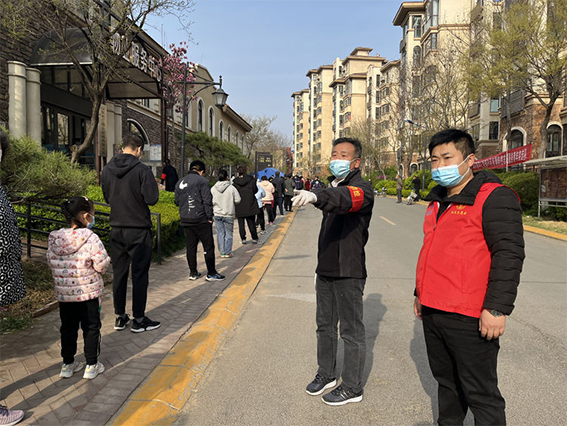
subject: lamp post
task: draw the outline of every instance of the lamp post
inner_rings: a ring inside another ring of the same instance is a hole
[[[422,191],[424,191],[425,187],[425,181],[426,159],[426,151],[427,149],[426,144],[426,140],[427,139],[423,138],[423,134],[422,132],[421,137],[423,141],[423,162],[422,171],[423,169],[422,176]],[[428,127],[420,124],[408,119],[404,120],[411,125],[415,126],[420,127],[426,131],[428,131]]]
[[[186,132],[187,110],[188,105],[187,102],[187,85],[203,85],[203,87],[196,92],[189,101],[200,92],[205,89],[212,86],[219,86],[213,93],[214,102],[217,107],[221,108],[225,106],[228,95],[222,88],[222,76],[219,77],[219,82],[215,82],[211,80],[207,80],[199,76],[194,76],[197,78],[201,78],[202,81],[187,82],[188,64],[185,62],[184,67],[183,94],[182,102],[183,106],[182,113],[181,147],[181,167],[180,169],[181,177],[185,176],[185,136]]]

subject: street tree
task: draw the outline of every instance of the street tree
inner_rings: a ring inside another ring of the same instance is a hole
[[[289,148],[292,142],[290,138],[278,130],[276,130],[271,127],[277,116],[257,116],[243,115],[243,118],[252,126],[252,130],[245,135],[244,140],[244,154],[250,160],[256,151],[261,152],[268,152],[274,155],[274,160],[279,163],[273,165],[280,165],[282,168],[285,161],[285,149]]]
[[[207,166],[210,174],[220,167],[227,166],[251,165],[250,160],[244,156],[238,146],[233,143],[227,141],[223,141],[215,137],[210,136],[203,132],[191,133],[186,135],[186,147],[185,154],[187,159],[198,159],[204,162]]]
[[[109,81],[114,80],[129,81],[128,69],[124,65],[124,58],[133,56],[132,43],[136,37],[146,26],[148,18],[152,16],[172,15],[177,17],[182,26],[187,21],[187,16],[192,10],[193,0],[124,0],[113,2],[101,0],[12,0],[0,2],[0,23],[2,30],[7,32],[12,39],[23,38],[33,27],[33,20],[41,16],[42,24],[50,30],[50,48],[57,52],[65,52],[76,70],[92,104],[90,123],[83,141],[72,147],[71,162],[77,162],[82,153],[93,144],[100,119],[99,115]],[[88,66],[81,62],[81,57],[85,55],[85,49],[74,49],[73,42],[66,35],[70,29],[78,29],[84,39],[85,45],[92,62]],[[151,57],[136,57],[135,61],[143,61],[141,66],[154,75],[161,73],[159,61]]]
[[[515,92],[524,93],[536,100],[545,112],[539,128],[541,144],[538,156],[543,159],[546,149],[547,128],[555,105],[567,90],[567,12],[567,0],[530,0],[516,2],[504,7],[496,20],[486,19],[475,23],[477,36],[471,45],[469,53],[468,79],[470,92],[478,96],[503,97],[509,100]],[[510,101],[503,104],[503,115],[507,119],[508,127],[507,138],[511,136]]]

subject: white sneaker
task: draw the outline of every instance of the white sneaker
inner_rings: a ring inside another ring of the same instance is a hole
[[[99,362],[96,363],[98,364],[91,365],[87,365],[83,376],[84,379],[94,379],[98,374],[102,374],[105,370],[105,368],[103,364]]]
[[[60,376],[62,378],[70,378],[72,377],[74,373],[79,371],[84,367],[85,363],[75,361],[71,364],[63,364],[61,369]]]

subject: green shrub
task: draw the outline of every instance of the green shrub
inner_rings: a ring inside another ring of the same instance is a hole
[[[516,192],[520,198],[522,208],[525,212],[537,210],[539,191],[539,178],[538,174],[531,172],[510,172],[506,173],[501,173],[499,177],[504,185],[508,186]]]

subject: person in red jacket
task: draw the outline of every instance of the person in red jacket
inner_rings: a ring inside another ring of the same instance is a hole
[[[506,318],[513,310],[524,258],[524,244],[521,211],[518,196],[493,174],[484,170],[473,174],[472,167],[475,159],[473,138],[467,133],[453,128],[434,134],[429,145],[433,178],[438,184],[424,200],[431,201],[425,215],[423,244],[417,263],[414,313],[422,322],[430,367],[438,385],[439,425],[462,425],[468,409],[473,413],[476,425],[502,425],[506,423],[505,402],[498,388],[497,363],[500,336],[504,333]]]

